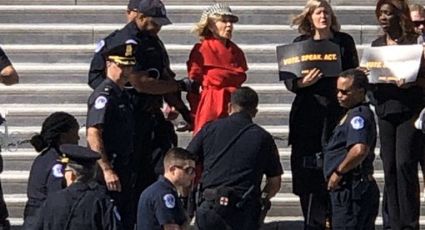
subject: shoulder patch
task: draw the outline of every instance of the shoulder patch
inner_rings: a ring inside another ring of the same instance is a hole
[[[51,171],[52,169],[52,173],[54,177],[58,178],[62,178],[64,177],[63,172],[63,165],[58,163],[59,164],[55,164],[52,168]]]
[[[102,49],[105,45],[105,41],[103,40],[99,41],[96,45],[95,49],[95,53],[97,53],[102,50]]]
[[[132,44],[136,45],[139,43],[133,39],[130,39],[126,41],[125,44]]]
[[[105,106],[108,100],[107,99],[105,96],[98,96],[95,101],[95,103],[94,107],[97,109],[103,109]]]
[[[163,199],[165,203],[165,205],[167,208],[171,208],[170,209],[175,207],[175,197],[171,194],[167,194],[165,195],[164,195]]]
[[[353,129],[358,130],[362,129],[363,127],[364,129],[364,119],[360,116],[356,116],[352,118],[350,122]]]

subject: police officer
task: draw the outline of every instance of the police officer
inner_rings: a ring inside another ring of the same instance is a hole
[[[176,93],[180,90],[186,90],[190,85],[188,80],[178,81],[173,80],[175,75],[170,69],[169,57],[162,42],[158,37],[158,33],[162,27],[171,23],[166,14],[165,8],[162,2],[158,0],[139,0],[139,4],[131,0],[131,8],[137,12],[137,16],[123,28],[114,32],[98,43],[91,65],[89,75],[89,85],[93,88],[97,87],[105,78],[105,60],[101,54],[117,44],[121,44],[130,39],[137,43],[137,49],[135,53],[137,62],[133,73],[130,78],[131,84],[136,89],[129,89],[132,105],[134,109],[136,130],[135,137],[135,150],[138,158],[133,160],[135,171],[138,176],[135,188],[135,199],[139,198],[141,191],[155,181],[158,175],[162,174],[162,158],[164,153],[172,147],[177,145],[177,136],[171,123],[165,120],[161,110],[164,100],[176,107],[188,123],[192,123],[189,111]],[[133,8],[137,4],[137,9]]]
[[[165,171],[164,176],[160,176],[156,182],[150,186],[141,194],[138,206],[137,223],[137,230],[171,230],[169,229],[177,230],[184,229],[188,222],[183,205],[178,197],[176,188],[181,186],[186,187],[190,185],[195,176],[195,163],[196,157],[185,149],[179,148],[173,148],[166,153],[163,163]]]
[[[334,130],[332,136],[324,149],[324,174],[328,182],[327,186],[330,193],[332,208],[332,225],[333,229],[349,229],[364,230],[375,229],[375,220],[378,213],[379,201],[379,189],[372,175],[373,171],[374,150],[376,142],[376,126],[373,113],[367,103],[365,103],[365,96],[368,85],[368,80],[366,75],[363,71],[356,69],[350,69],[341,73],[337,81],[337,98],[340,105],[348,110]]]
[[[48,195],[64,188],[64,182],[63,173],[64,165],[58,161],[62,154],[60,151],[59,146],[63,144],[78,144],[79,138],[79,125],[75,117],[70,114],[63,112],[55,112],[48,116],[42,124],[42,128],[40,133],[33,136],[30,141],[36,151],[40,153],[34,160],[33,164],[32,164],[27,187],[27,194],[28,200],[25,206],[24,215],[24,222],[23,229],[32,230],[38,221],[39,217],[40,208]]]
[[[19,82],[19,77],[11,62],[3,50],[0,47],[0,83],[6,85],[10,85],[15,84]],[[6,229],[4,230],[10,229],[10,224],[8,220],[7,219],[9,215],[6,204],[4,200],[2,187],[0,182],[0,229]],[[0,174],[3,170],[3,160],[0,154]],[[5,120],[0,114],[0,126]]]
[[[85,147],[70,144],[66,144],[59,147],[63,155],[61,161],[66,165],[64,172],[67,188],[49,195],[45,203],[42,208],[42,214],[38,227],[32,229],[55,230],[61,229],[68,230],[79,230],[83,229],[102,230],[114,230],[119,229],[118,215],[111,199],[106,193],[106,189],[95,181],[95,177],[97,169],[96,165],[96,161],[100,158],[99,154]]]
[[[196,226],[200,229],[242,229],[246,230],[253,229],[259,229],[260,205],[261,193],[265,199],[271,199],[279,190],[283,172],[277,148],[271,135],[252,121],[257,112],[258,96],[255,91],[247,87],[241,87],[232,94],[229,109],[230,116],[207,124],[203,127],[190,143],[187,149],[201,158],[203,169],[200,185],[201,201],[196,211]],[[261,191],[261,183],[264,173],[267,178],[265,187]]]
[[[104,52],[107,67],[106,71],[107,77],[94,91],[88,99],[87,130],[87,141],[90,148],[100,154],[101,158],[98,162],[102,172],[105,184],[111,195],[117,203],[118,210],[120,211],[125,229],[132,229],[134,224],[136,212],[136,201],[131,200],[131,193],[134,182],[134,176],[131,170],[131,165],[134,155],[133,145],[134,131],[134,125],[133,116],[127,92],[124,87],[135,63],[134,52],[134,45],[130,40],[129,42],[121,44]]]

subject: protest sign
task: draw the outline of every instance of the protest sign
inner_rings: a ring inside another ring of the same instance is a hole
[[[277,49],[277,58],[279,69],[279,79],[282,80],[300,77],[304,77],[312,68],[319,68],[325,77],[336,77],[341,71],[341,60],[340,47],[336,44],[328,40],[322,40],[318,41],[310,40],[305,40],[307,41],[298,42],[286,45],[278,46]]]
[[[361,59],[360,66],[369,69],[370,71],[368,78],[370,83],[395,83],[401,80],[407,83],[416,81],[417,76],[419,69],[423,51],[423,45],[391,45],[393,46],[372,47],[368,47],[363,50],[363,54]]]

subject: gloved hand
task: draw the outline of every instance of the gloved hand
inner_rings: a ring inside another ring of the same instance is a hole
[[[180,91],[189,92],[191,92],[192,88],[192,84],[194,81],[186,77],[187,78],[180,79],[182,80],[177,80],[177,85],[178,83],[179,89]]]

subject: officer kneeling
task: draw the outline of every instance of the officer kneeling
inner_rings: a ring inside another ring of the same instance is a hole
[[[376,142],[376,126],[373,113],[367,103],[365,103],[365,95],[367,90],[368,82],[366,74],[362,71],[355,69],[351,69],[341,73],[337,81],[338,101],[342,107],[348,109],[346,114],[335,128],[332,136],[324,149],[324,174],[328,181],[328,189],[330,192],[332,207],[332,221],[333,229],[355,229],[362,230],[375,229],[375,220],[378,213],[379,201],[379,189],[372,175],[373,171],[374,150]]]
[[[40,220],[36,229],[51,230],[65,229],[70,230],[75,229],[112,230],[119,229],[119,216],[113,203],[110,197],[106,195],[106,189],[95,181],[97,169],[96,161],[101,158],[99,154],[87,148],[70,144],[64,144],[59,148],[64,155],[60,161],[66,165],[64,172],[67,188],[52,194],[48,196],[45,203],[42,207],[41,216]]]
[[[183,205],[178,196],[176,189],[178,187],[189,187],[195,176],[195,164],[196,156],[184,149],[180,148],[173,148],[166,153],[163,160],[164,168],[164,175],[159,177],[157,181],[146,189],[141,195],[138,205],[137,222],[137,230],[179,230],[186,229],[188,221]]]

